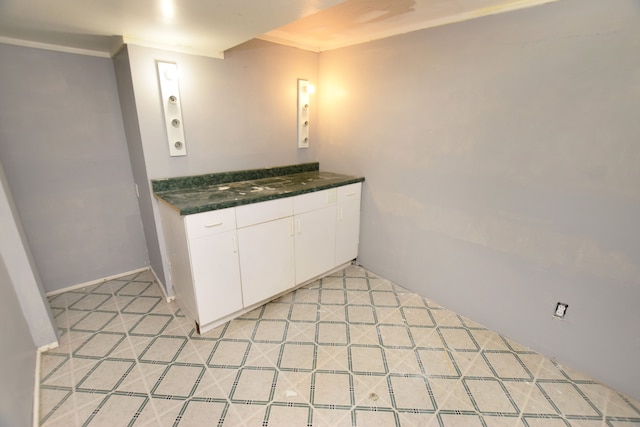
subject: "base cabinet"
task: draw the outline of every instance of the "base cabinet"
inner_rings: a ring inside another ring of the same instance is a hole
[[[358,254],[359,246],[360,213],[361,203],[361,183],[357,183],[337,188],[337,211],[336,234],[336,265],[340,265],[356,258]]]
[[[361,183],[285,198],[231,208],[183,216],[162,201],[159,205],[170,274],[177,301],[185,314],[199,325],[200,331],[204,332],[282,293],[330,271],[356,258],[358,251]]]
[[[335,204],[331,206],[301,214],[295,216],[295,268],[296,284],[301,284],[336,267],[335,256],[336,215]]]
[[[213,235],[189,240],[189,251],[191,258],[191,264],[199,321],[199,325],[205,325],[243,309],[240,274],[236,235],[237,231],[233,230]]]
[[[292,231],[292,218],[284,218],[243,228],[238,230],[242,284],[242,292],[244,303],[247,307],[267,299],[295,286],[294,275],[294,245]]]

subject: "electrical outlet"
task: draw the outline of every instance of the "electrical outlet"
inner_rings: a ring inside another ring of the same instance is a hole
[[[562,319],[565,317],[567,309],[568,309],[568,304],[560,302],[558,302],[555,309],[554,316],[555,317]]]

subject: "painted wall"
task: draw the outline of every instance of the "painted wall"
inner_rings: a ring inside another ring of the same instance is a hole
[[[0,162],[0,225],[0,255],[9,279],[2,281],[2,288],[13,286],[18,299],[22,318],[26,318],[31,341],[37,348],[57,343],[57,335],[50,309],[45,297],[42,282],[26,239],[24,230],[8,185],[2,162]],[[13,302],[10,297],[6,300],[0,299],[3,305],[0,309],[15,313],[16,307],[6,307]]]
[[[23,426],[31,425],[35,376],[36,348],[57,343],[57,338],[51,313],[28,247],[3,168],[0,162],[0,241],[0,300],[2,304],[0,311],[0,367],[0,426]]]
[[[0,92],[4,95],[0,107],[0,154],[32,252],[46,292],[143,267],[149,264],[127,151],[112,62],[108,59],[32,49],[0,44]]]
[[[30,333],[4,261],[0,256],[0,300],[4,303],[0,312],[0,339],[3,343],[0,347],[0,392],[0,426],[27,426],[32,424],[32,410],[33,400],[36,347],[31,339]]]
[[[320,164],[325,170],[366,175],[363,197],[360,263],[373,271],[635,397],[640,399],[639,338],[640,264],[640,146],[637,141],[640,134],[640,7],[636,1],[563,0],[557,3],[418,32],[320,54]],[[569,303],[566,320],[551,319],[557,301]]]
[[[299,150],[296,144],[297,78],[317,80],[318,54],[257,40],[253,40],[226,52],[223,60],[163,51],[131,45],[115,58],[121,99],[125,96],[128,104],[135,103],[136,118],[124,117],[127,134],[139,134],[128,142],[140,155],[132,156],[137,185],[150,186],[149,179],[295,164],[316,160],[317,142],[316,112],[312,107],[311,148]],[[156,60],[177,62],[187,150],[187,157],[169,157],[156,68]],[[168,293],[172,292],[166,268],[162,261],[163,243],[156,203],[148,188],[141,192],[142,204],[154,206],[154,232],[147,233],[152,268],[167,285]],[[129,61],[129,77],[122,74],[127,71],[124,64]],[[151,228],[148,216],[142,215],[147,227]],[[143,174],[141,160],[143,160],[146,177],[139,177]],[[126,80],[131,80],[131,88],[126,87]],[[157,241],[148,238],[156,234]]]

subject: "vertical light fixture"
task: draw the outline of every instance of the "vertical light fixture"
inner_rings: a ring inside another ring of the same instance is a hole
[[[169,147],[170,156],[186,156],[186,145],[185,141],[180,99],[177,66],[175,63],[157,61],[157,67],[160,86],[162,103]]]
[[[302,79],[298,79],[297,102],[298,100],[297,123],[297,130],[298,148],[308,148],[309,146],[310,97],[315,91],[314,86],[309,83],[309,81]]]

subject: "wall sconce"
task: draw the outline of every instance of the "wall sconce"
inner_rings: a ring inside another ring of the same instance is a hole
[[[310,95],[315,92],[315,88],[306,80],[298,79],[297,102],[298,100],[297,121],[297,127],[298,148],[309,148],[309,122],[310,116],[309,112],[310,106]]]
[[[162,103],[169,147],[170,156],[186,156],[186,149],[180,99],[177,66],[175,63],[157,61],[157,67],[161,93]]]

